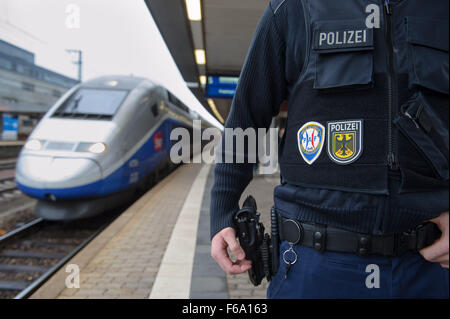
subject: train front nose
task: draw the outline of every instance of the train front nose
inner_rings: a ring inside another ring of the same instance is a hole
[[[100,189],[102,177],[102,172],[100,166],[93,160],[85,158],[70,158],[24,155],[19,158],[16,168],[16,179],[18,186],[25,194],[42,199],[49,199],[53,200],[95,196]]]

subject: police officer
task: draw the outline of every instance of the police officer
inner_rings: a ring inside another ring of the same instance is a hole
[[[272,0],[259,23],[243,68],[226,128],[268,128],[283,101],[288,101],[289,106],[286,130],[280,145],[281,184],[274,191],[274,202],[282,224],[290,224],[303,236],[302,240],[288,240],[289,234],[281,229],[280,265],[269,286],[267,296],[272,298],[448,298],[449,241],[448,236],[449,124],[448,1],[396,0]],[[211,206],[212,256],[228,274],[236,274],[246,272],[251,266],[237,240],[233,222],[241,194],[252,178],[252,164],[224,164],[216,164]],[[428,225],[437,225],[442,234],[436,236]],[[233,263],[226,252],[228,247],[238,260]],[[424,248],[425,238],[432,239]],[[426,227],[419,226],[430,220]]]

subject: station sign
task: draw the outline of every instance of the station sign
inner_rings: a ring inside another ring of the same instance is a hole
[[[4,140],[16,140],[18,136],[18,121],[17,117],[14,116],[6,113],[4,113],[2,117],[2,130],[0,138]]]
[[[13,132],[17,132],[18,130],[18,121],[17,117],[13,117],[13,116],[7,114],[3,114],[3,131]]]
[[[236,76],[218,75],[208,75],[207,78],[206,92],[205,97],[208,98],[216,98],[231,99],[234,97],[239,79],[240,78]]]

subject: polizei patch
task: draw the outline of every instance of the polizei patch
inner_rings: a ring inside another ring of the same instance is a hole
[[[331,160],[339,164],[344,165],[353,163],[361,156],[363,149],[363,120],[349,120],[345,121],[327,122],[328,134],[328,147],[327,151]]]
[[[310,165],[319,157],[322,151],[324,143],[326,130],[324,126],[319,123],[315,122],[308,122],[299,129],[298,134],[298,145],[300,153],[304,160]]]
[[[356,28],[352,29],[348,28],[343,30],[315,30],[314,35],[314,50],[341,50],[357,48],[365,49],[369,49],[373,47],[373,30],[369,29],[362,28],[360,29]]]

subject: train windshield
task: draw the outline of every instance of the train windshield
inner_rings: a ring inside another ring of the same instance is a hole
[[[83,88],[78,90],[73,94],[54,112],[53,117],[64,117],[87,118],[111,119],[115,114],[126,97],[129,91],[119,90],[91,89]]]

